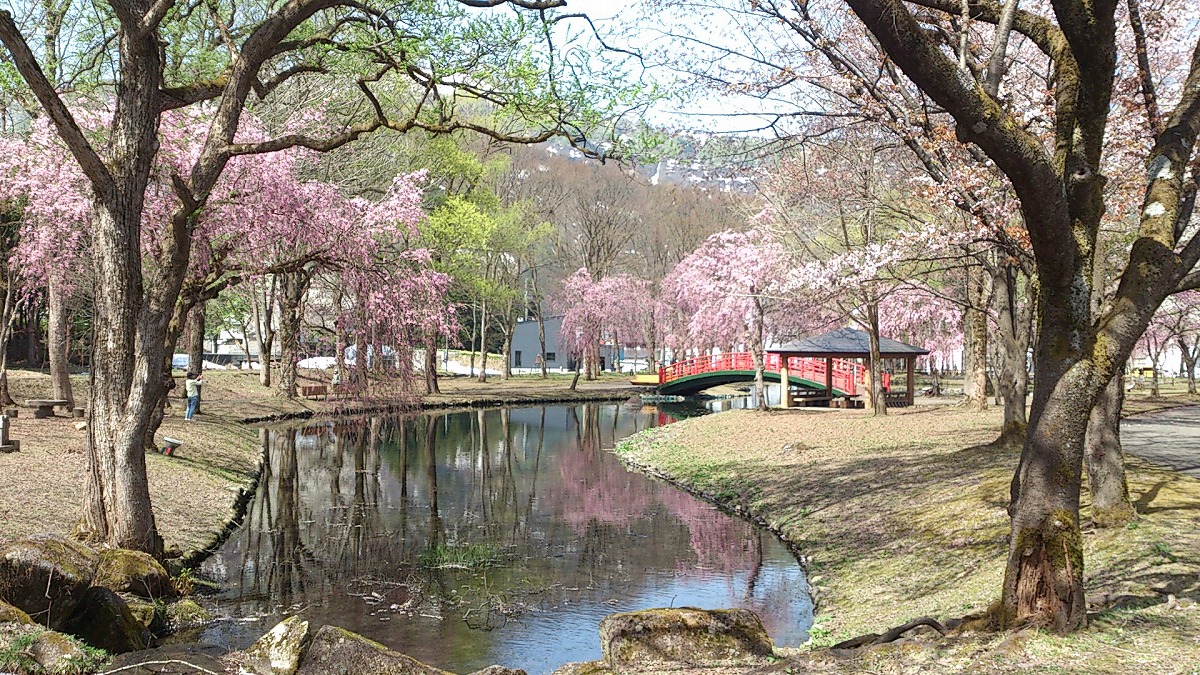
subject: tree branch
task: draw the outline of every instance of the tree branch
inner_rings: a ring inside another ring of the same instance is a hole
[[[113,189],[113,179],[102,159],[88,141],[69,110],[41,69],[35,57],[9,12],[0,9],[0,40],[7,48],[17,69],[39,101],[95,190],[99,193],[107,193]]]
[[[1163,124],[1158,107],[1155,86],[1148,55],[1147,41],[1144,26],[1141,19],[1140,0],[1127,0],[1130,24],[1134,38],[1136,56],[1141,90],[1148,119],[1152,132],[1156,136],[1160,135],[1163,129]]]

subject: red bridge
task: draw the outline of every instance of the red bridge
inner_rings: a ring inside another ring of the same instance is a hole
[[[777,383],[786,375],[790,384],[818,392],[826,392],[830,397],[855,396],[861,394],[860,386],[866,384],[867,370],[863,364],[845,359],[787,356],[785,369],[784,357],[778,353],[766,353],[764,357],[764,380]],[[681,395],[694,394],[708,388],[722,384],[753,380],[755,371],[753,356],[751,352],[731,352],[714,355],[698,356],[659,369],[659,393]],[[883,373],[883,385],[886,391],[890,389],[891,373]]]

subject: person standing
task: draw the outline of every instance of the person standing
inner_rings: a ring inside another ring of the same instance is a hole
[[[200,393],[202,382],[201,375],[193,370],[186,375],[185,384],[185,393],[188,401],[185,415],[185,419],[190,421],[198,410],[200,398]]]

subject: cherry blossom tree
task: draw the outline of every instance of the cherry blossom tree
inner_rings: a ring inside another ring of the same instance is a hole
[[[567,120],[588,120],[588,132],[610,117],[586,95],[572,96],[562,88],[605,86],[571,66],[572,78],[557,78],[563,61],[538,59],[535,51],[554,41],[557,20],[527,21],[525,17],[493,12],[469,14],[463,5],[490,6],[500,4],[552,13],[560,1],[453,2],[430,5],[391,5],[333,0],[291,0],[262,11],[257,7],[212,7],[226,44],[199,59],[162,48],[167,35],[188,31],[191,13],[172,0],[107,0],[112,16],[99,26],[107,56],[93,61],[112,85],[101,93],[112,115],[99,134],[85,134],[68,100],[60,94],[10,11],[0,9],[0,38],[15,68],[92,188],[88,198],[93,231],[94,327],[108,338],[93,345],[87,476],[81,531],[91,539],[159,554],[163,548],[154,523],[141,445],[162,390],[163,337],[171,321],[189,261],[194,214],[207,204],[223,172],[233,158],[299,146],[329,151],[375,130],[450,132],[466,128],[523,141],[540,141],[560,133],[579,140],[582,130]],[[324,92],[351,92],[361,113],[300,128],[274,129],[268,138],[247,137],[242,126],[251,95],[264,102],[297,101],[307,88],[295,86],[307,79]],[[168,171],[161,210],[155,208],[152,176],[160,147],[163,115],[182,108],[203,108],[208,122],[197,142],[198,152]],[[529,130],[509,135],[459,115],[460,95],[491,102],[515,115],[510,128]],[[145,222],[157,223],[162,246],[152,255],[142,247]]]
[[[804,305],[802,293],[785,287],[792,269],[792,255],[767,227],[757,226],[743,232],[729,230],[712,235],[698,248],[676,265],[662,282],[662,298],[680,311],[682,318],[682,334],[676,337],[678,343],[696,348],[720,347],[727,350],[741,344],[752,353],[755,372],[755,391],[760,408],[766,407],[763,377],[765,347],[770,338],[796,335],[805,331],[807,321],[821,315]]]
[[[921,346],[930,351],[929,355],[924,357],[928,371],[933,381],[934,396],[939,390],[938,375],[963,347],[964,338],[961,307],[955,303],[948,301],[942,294],[923,284],[915,283],[890,293],[881,301],[879,310],[881,331],[892,337]]]

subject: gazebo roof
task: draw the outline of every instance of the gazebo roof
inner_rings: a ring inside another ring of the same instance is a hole
[[[767,347],[766,352],[786,354],[792,356],[853,358],[868,357],[870,353],[868,333],[848,327],[835,330],[824,334]],[[880,336],[880,357],[890,358],[923,356],[929,354],[928,350],[892,339]]]

